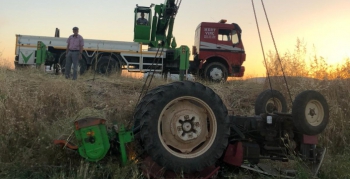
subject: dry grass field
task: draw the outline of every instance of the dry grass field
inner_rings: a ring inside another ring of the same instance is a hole
[[[144,80],[130,77],[112,75],[108,77],[97,75],[95,79],[92,73],[79,76],[77,81],[66,80],[63,76],[48,74],[35,69],[11,70],[1,63],[0,74],[0,177],[11,179],[18,178],[52,178],[56,179],[91,178],[142,178],[141,174],[137,169],[136,165],[132,164],[126,167],[121,167],[118,156],[110,156],[97,163],[92,163],[82,160],[78,154],[70,151],[63,150],[53,145],[53,140],[58,138],[64,134],[69,137],[73,130],[72,122],[84,116],[100,116],[108,120],[108,124],[115,122],[126,124],[132,119],[133,111],[138,99]],[[292,99],[303,90],[312,89],[319,91],[326,97],[330,108],[330,123],[324,132],[319,136],[320,146],[328,148],[326,157],[318,177],[325,179],[334,178],[350,178],[350,111],[349,107],[350,101],[350,71],[350,59],[346,59],[344,63],[331,70],[322,58],[315,56],[310,64],[302,56],[305,52],[297,48],[295,52],[284,54],[282,60],[291,93]],[[252,80],[236,80],[220,84],[202,82],[213,89],[224,101],[228,109],[242,115],[254,115],[254,100],[260,92],[269,87],[268,83],[262,84],[256,83]],[[280,76],[279,64],[274,55],[270,54],[267,66],[272,76]],[[272,77],[273,88],[279,90],[283,93],[290,105],[290,100],[282,77]],[[159,79],[153,81],[151,88],[168,82]],[[300,174],[300,178],[308,178],[308,175]]]

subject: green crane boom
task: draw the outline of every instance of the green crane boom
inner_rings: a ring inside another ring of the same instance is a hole
[[[164,65],[168,67],[162,71],[165,73],[170,69],[178,69],[180,76],[180,80],[184,79],[185,72],[189,67],[189,61],[190,51],[188,47],[184,45],[177,48],[175,37],[173,35],[173,29],[176,15],[178,11],[181,4],[181,0],[165,0],[164,4],[154,5],[153,3],[150,7],[140,6],[136,5],[135,11],[134,38],[134,42],[138,42],[149,46],[149,48],[161,48],[168,49],[167,54]],[[154,14],[152,18],[152,7],[154,7]]]
[[[165,0],[164,4],[152,5],[150,7],[138,6],[135,9],[135,20],[134,37],[134,41],[142,43],[147,44],[151,47],[159,47],[161,41],[165,48],[176,48],[177,45],[174,37],[173,36],[173,28],[176,15],[179,7],[175,2],[175,0]],[[137,19],[143,15],[141,14],[145,14],[145,19],[149,22],[145,24],[139,24]],[[152,18],[152,12],[151,8],[154,6],[154,15]]]

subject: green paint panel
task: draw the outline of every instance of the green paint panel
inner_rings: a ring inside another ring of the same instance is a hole
[[[132,131],[126,131],[124,126],[122,125],[121,125],[118,133],[120,146],[120,150],[122,159],[122,163],[124,166],[127,162],[127,157],[126,146],[125,148],[126,143],[132,142],[134,139],[134,135]]]
[[[158,42],[160,41],[164,42],[164,48],[167,49],[172,48],[176,48],[176,43],[171,42],[174,40],[173,34],[173,30],[175,18],[174,13],[175,15],[176,9],[175,0],[165,0],[164,4],[154,5],[154,15],[152,18],[152,11],[151,7],[147,7],[139,6],[134,9],[135,14],[134,37],[134,42],[138,42],[142,43],[147,44],[151,47],[156,48],[161,47]],[[141,12],[149,13],[148,17],[149,21],[148,25],[146,26],[137,25],[136,20],[137,22],[137,14]]]
[[[39,41],[37,42],[36,59],[36,65],[38,65],[38,66],[42,64],[45,64],[47,60],[48,61],[52,61],[51,62],[55,61],[55,59],[52,53],[47,50],[47,47],[43,42]]]
[[[177,49],[178,52],[180,57],[180,70],[188,70],[189,66],[189,61],[190,51],[189,47],[183,45],[178,48]]]
[[[140,42],[138,43],[148,44],[150,43],[151,35],[152,16],[152,12],[150,8],[148,7],[136,7],[134,11],[135,15],[134,26],[134,42]],[[137,24],[137,22],[138,14],[143,12],[144,14],[145,12],[145,18],[148,19],[148,24],[143,25]]]
[[[150,42],[150,34],[151,28],[150,26],[142,25],[135,25],[134,38],[134,42],[137,42],[147,44]]]
[[[110,147],[107,130],[106,131],[106,126],[103,124],[98,124],[90,126],[82,128],[81,128],[75,131],[75,134],[79,144],[78,143],[79,148],[78,150],[80,155],[87,160],[96,162],[104,158],[108,151]]]
[[[40,41],[38,41],[37,44],[37,50],[36,63],[37,65],[41,65],[41,64],[45,63],[45,59],[47,58],[46,47],[46,45]]]
[[[189,69],[189,61],[190,51],[189,47],[183,45],[176,49],[176,54],[180,60],[179,72],[180,72],[179,76],[179,80],[182,81],[184,80],[185,71]]]

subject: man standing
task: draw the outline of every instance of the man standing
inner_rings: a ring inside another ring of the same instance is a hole
[[[65,75],[66,79],[69,79],[70,78],[71,68],[72,63],[73,65],[73,80],[76,80],[77,78],[77,69],[79,62],[82,58],[83,47],[84,45],[84,41],[82,36],[78,34],[79,29],[77,28],[79,27],[75,27],[74,26],[73,31],[74,34],[69,36],[69,37],[67,40],[66,60],[65,69]]]

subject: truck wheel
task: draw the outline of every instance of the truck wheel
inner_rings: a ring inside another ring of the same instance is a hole
[[[143,98],[140,103],[142,106],[134,116],[136,121],[141,121],[141,139],[147,154],[151,156],[153,160],[163,167],[172,171],[190,173],[196,171],[200,171],[206,167],[213,165],[221,157],[224,150],[226,149],[230,132],[229,125],[229,120],[227,116],[227,109],[218,95],[211,89],[201,84],[187,81],[182,81],[160,86],[149,92],[150,96]]]
[[[295,127],[302,133],[308,135],[316,135],[322,132],[326,127],[329,121],[329,108],[326,99],[318,92],[312,90],[308,90],[299,94],[295,99],[293,103],[292,114]]]
[[[18,61],[15,61],[14,64],[15,65],[15,69],[20,69],[21,67]]]
[[[62,52],[60,55],[59,60],[60,69],[62,74],[64,75],[65,71],[66,56],[66,54],[65,56],[66,52]]]
[[[100,58],[97,64],[97,72],[101,74],[110,74],[114,72],[118,73],[116,74],[121,74],[121,71],[119,63],[113,58],[108,56],[104,56]]]
[[[284,97],[279,91],[275,90],[268,89],[259,94],[255,102],[255,114],[258,115],[262,114],[263,113],[273,113],[274,111],[281,112],[287,112],[287,105],[286,101]]]
[[[82,60],[79,60],[78,68],[77,70],[80,75],[82,75],[86,72],[87,68],[87,64],[85,60],[84,59],[80,59]],[[65,73],[65,69],[66,71],[65,67],[66,59],[64,58],[61,62],[61,71],[64,76]],[[71,68],[72,66],[71,73],[73,73],[73,65],[72,64]]]
[[[61,72],[64,76],[65,72],[66,56],[66,52],[62,52],[60,55],[59,59],[59,63],[61,71]],[[85,73],[87,69],[87,64],[84,58],[84,56],[80,61],[79,59],[78,69],[78,73],[81,75]],[[73,73],[73,70],[72,68],[71,73]],[[73,64],[72,67],[73,68]]]
[[[57,63],[54,63],[53,68],[55,72],[55,75],[59,75],[60,67],[61,66]]]
[[[78,71],[80,75],[82,75],[86,72],[87,68],[87,64],[85,60],[84,59],[80,59],[79,62]]]
[[[210,80],[211,81],[217,82],[226,81],[228,76],[228,72],[226,67],[221,63],[217,62],[214,62],[207,65],[204,71],[206,79]]]

